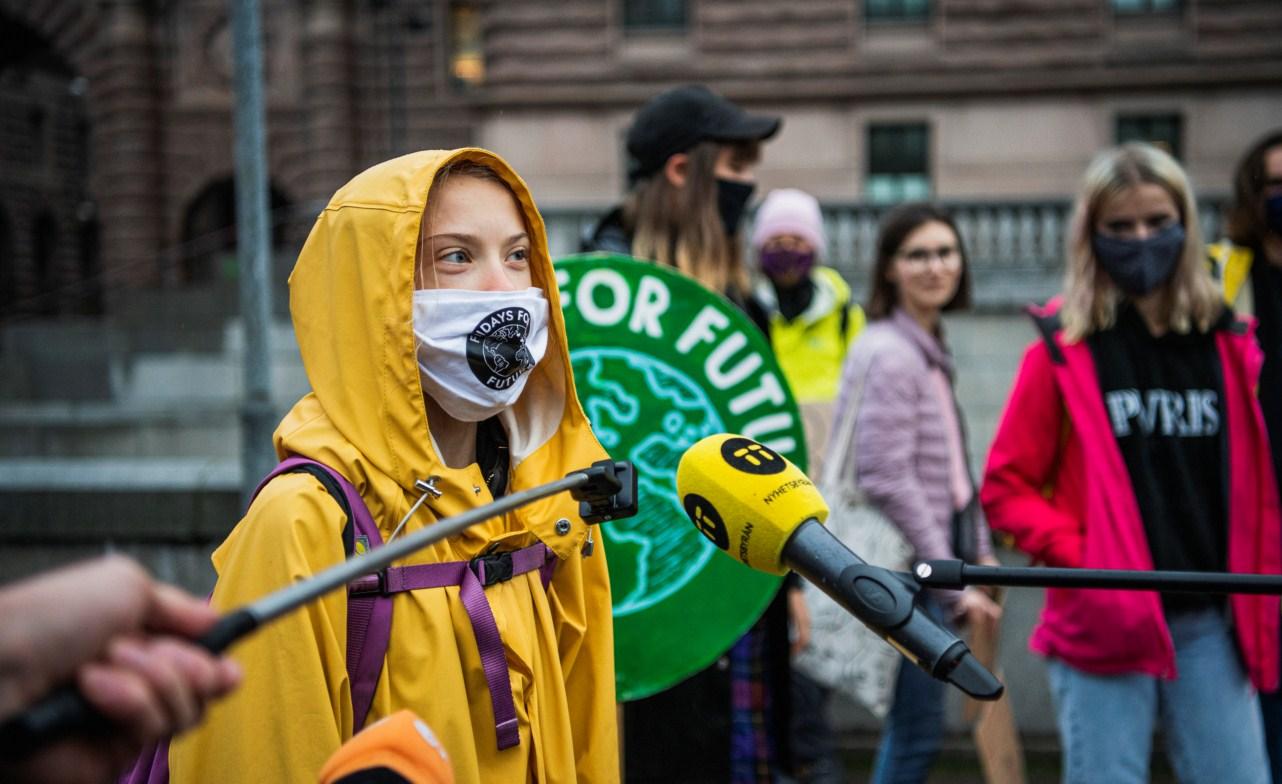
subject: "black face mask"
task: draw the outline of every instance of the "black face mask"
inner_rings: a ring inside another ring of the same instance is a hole
[[[747,203],[756,188],[754,184],[716,178],[718,208],[727,236],[735,236]]]
[[[1275,195],[1267,198],[1264,203],[1266,224],[1269,229],[1277,235],[1282,236],[1282,195]]]
[[[1185,240],[1185,232],[1182,225],[1175,224],[1146,239],[1123,239],[1108,237],[1097,233],[1092,236],[1092,249],[1099,264],[1122,291],[1133,297],[1143,296],[1164,284],[1173,274],[1180,258]]]

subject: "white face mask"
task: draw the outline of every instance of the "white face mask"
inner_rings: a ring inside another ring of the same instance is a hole
[[[417,355],[423,389],[451,416],[461,421],[484,421],[513,404],[520,396],[531,371],[542,359],[547,347],[548,303],[541,289],[532,287],[521,291],[494,292],[451,289],[416,290],[413,295],[413,331],[419,343]]]

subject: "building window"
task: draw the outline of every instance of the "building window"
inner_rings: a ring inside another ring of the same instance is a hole
[[[47,139],[47,131],[46,112],[42,107],[34,106],[29,109],[27,120],[27,133],[31,146],[31,157],[30,162],[39,165],[45,163]]]
[[[1175,158],[1180,160],[1182,153],[1182,120],[1179,114],[1146,114],[1144,115],[1119,115],[1116,120],[1115,138],[1118,144],[1136,141],[1149,143],[1164,150]]]
[[[471,2],[455,2],[450,5],[449,33],[450,37],[450,59],[449,66],[451,82],[457,87],[465,88],[479,86],[484,82],[485,74],[482,21],[479,9]]]
[[[57,268],[55,254],[58,238],[58,228],[56,222],[50,213],[42,212],[37,217],[34,223],[32,240],[33,256],[38,296],[36,309],[39,314],[47,316],[57,315],[59,307],[59,272]]]
[[[864,12],[866,20],[872,22],[924,22],[928,20],[930,15],[930,0],[864,0]]]
[[[929,198],[931,190],[929,162],[929,129],[925,123],[870,125],[868,129],[868,171],[865,194],[870,202],[885,204]]]
[[[688,9],[686,0],[623,0],[623,25],[625,32],[683,32],[688,25]]]
[[[180,262],[182,281],[186,284],[195,286],[216,284],[220,281],[235,281],[239,274],[235,192],[234,180],[229,177],[209,183],[190,203],[184,215]],[[289,199],[274,184],[268,183],[271,218],[271,245],[275,256],[284,243],[288,228]]]
[[[1180,8],[1180,0],[1111,0],[1114,13],[1120,15],[1167,14],[1178,12]]]
[[[3,323],[5,317],[13,313],[13,307],[18,300],[16,260],[13,248],[13,238],[11,225],[5,210],[0,206],[0,323]]]
[[[78,236],[78,247],[80,280],[78,293],[79,303],[77,310],[84,315],[101,315],[103,311],[103,285],[100,254],[100,226],[91,202],[84,202],[78,212],[79,223]]]

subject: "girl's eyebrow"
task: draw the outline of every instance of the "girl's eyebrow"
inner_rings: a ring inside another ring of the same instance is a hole
[[[428,241],[440,239],[452,239],[466,244],[475,242],[477,238],[472,235],[456,233],[443,233],[431,235],[428,239]]]
[[[474,244],[478,242],[478,238],[474,235],[458,233],[443,233],[431,235],[428,240],[447,239],[451,239],[466,244]],[[523,240],[528,240],[528,232],[520,232],[506,239],[503,244],[511,244]]]

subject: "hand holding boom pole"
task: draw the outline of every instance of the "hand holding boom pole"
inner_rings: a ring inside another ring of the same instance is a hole
[[[453,536],[474,525],[567,490],[580,502],[580,517],[593,524],[636,514],[636,475],[631,463],[605,460],[544,485],[519,491],[433,524],[336,565],[302,581],[286,587],[223,616],[213,628],[196,641],[212,653],[219,653],[266,623],[352,581],[381,570],[412,553]],[[66,685],[0,726],[0,755],[20,757],[54,740],[76,733],[109,733],[112,729],[110,722],[94,710],[76,688]]]

